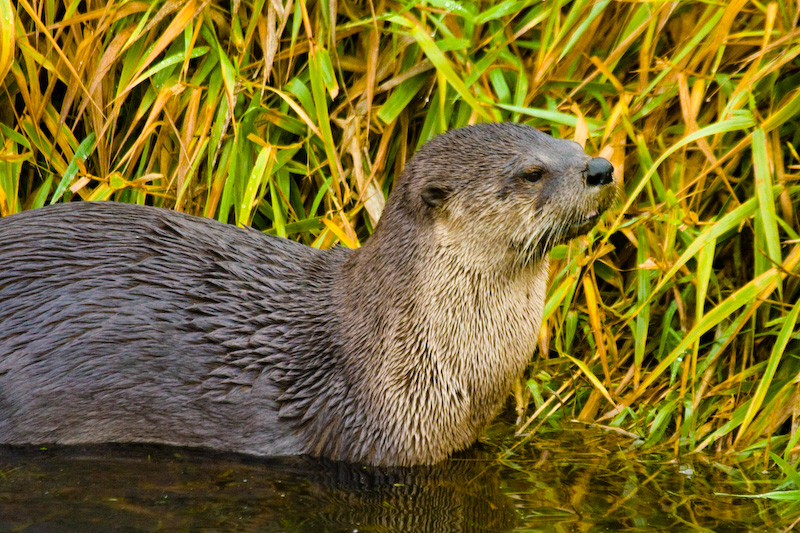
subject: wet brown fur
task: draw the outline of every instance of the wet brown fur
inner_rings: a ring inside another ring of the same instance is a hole
[[[473,443],[505,401],[512,382],[524,369],[536,345],[548,275],[547,253],[551,246],[587,229],[616,196],[617,186],[588,172],[589,163],[611,166],[586,155],[578,145],[517,124],[485,124],[456,130],[433,139],[416,154],[398,180],[375,232],[361,249],[320,251],[286,240],[166,210],[110,203],[73,203],[22,213],[0,221],[0,443],[156,442],[264,455],[307,454],[379,465],[432,464]]]

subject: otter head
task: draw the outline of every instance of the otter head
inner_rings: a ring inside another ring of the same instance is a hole
[[[527,265],[545,257],[552,246],[591,229],[602,212],[614,201],[618,194],[611,163],[602,158],[588,156],[577,143],[554,138],[532,127],[511,123],[485,123],[454,130],[436,137],[424,145],[411,160],[395,187],[387,209],[400,210],[419,224],[431,228],[437,247],[460,249],[453,257],[461,257],[475,266],[499,266],[504,263]]]

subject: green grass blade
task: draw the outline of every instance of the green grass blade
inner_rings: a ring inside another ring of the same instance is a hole
[[[425,54],[437,70],[468,104],[474,112],[486,120],[492,120],[484,105],[478,102],[456,72],[444,54],[438,47],[435,42],[430,36],[416,21],[412,21],[401,16],[391,16],[388,20],[408,29],[410,35],[420,46]]]
[[[788,315],[783,320],[783,324],[777,337],[770,356],[768,360],[766,369],[763,374],[748,409],[740,426],[736,441],[738,441],[744,435],[749,425],[760,409],[769,387],[777,370],[779,364],[783,357],[784,351],[789,342],[796,332],[795,328],[800,314],[800,305],[795,305]]]
[[[50,206],[58,201],[70,185],[78,170],[78,161],[83,162],[91,154],[95,147],[96,136],[93,131],[83,140],[76,151],[74,156],[70,162],[51,199]]]
[[[773,193],[773,186],[772,177],[769,166],[765,132],[761,128],[756,128],[753,133],[753,157],[756,185],[756,189],[760,215],[757,219],[757,241],[765,243],[768,258],[771,265],[780,264],[781,260],[781,247],[776,218],[775,199]],[[757,255],[764,252],[760,250],[756,250]]]

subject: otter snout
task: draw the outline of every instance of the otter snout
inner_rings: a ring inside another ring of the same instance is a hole
[[[586,182],[588,186],[600,186],[610,184],[613,180],[613,167],[609,161],[600,157],[593,157],[588,163]]]

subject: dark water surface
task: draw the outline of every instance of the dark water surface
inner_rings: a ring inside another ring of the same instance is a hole
[[[0,447],[0,532],[105,531],[659,531],[782,531],[794,518],[785,505],[717,493],[757,493],[773,489],[775,481],[744,480],[737,471],[715,466],[697,458],[680,465],[628,450],[632,442],[604,432],[571,429],[522,444],[508,458],[499,460],[500,443],[484,444],[458,458],[433,467],[396,470],[365,468],[304,458],[262,459],[156,446],[108,446],[38,450]]]

